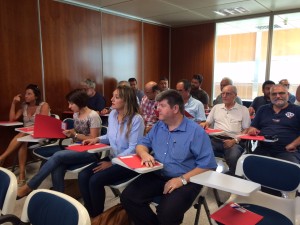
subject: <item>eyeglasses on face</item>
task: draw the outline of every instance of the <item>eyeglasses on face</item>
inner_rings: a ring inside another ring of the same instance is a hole
[[[286,94],[286,92],[274,92],[270,94],[272,95],[271,96],[275,97],[275,96],[279,95],[282,96]]]
[[[222,94],[221,92],[222,96],[229,96],[233,94],[232,92],[222,92]]]

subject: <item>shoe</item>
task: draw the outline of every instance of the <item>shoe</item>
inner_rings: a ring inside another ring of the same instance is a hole
[[[18,194],[21,188],[22,189],[26,189],[23,191],[23,195],[19,195],[17,194],[16,200],[18,200],[24,198],[24,197],[29,195],[32,191],[26,184],[26,182],[25,183],[22,187],[18,189]],[[26,185],[26,188],[25,186]]]

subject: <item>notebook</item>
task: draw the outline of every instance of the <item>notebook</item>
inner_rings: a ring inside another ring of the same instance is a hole
[[[211,218],[225,225],[254,225],[258,223],[259,221],[263,219],[263,216],[257,214],[250,211],[236,203],[230,202],[220,209],[211,215]]]
[[[145,173],[161,169],[163,168],[163,164],[159,162],[156,161],[154,167],[146,167],[145,165],[141,165],[141,159],[138,155],[134,154],[135,155],[123,156],[117,157],[117,159],[122,163],[119,163],[115,160],[112,161],[116,163],[122,165],[131,169],[139,173]]]
[[[36,138],[66,138],[66,137],[63,133],[64,128],[65,130],[66,125],[61,120],[48,116],[39,114],[35,116],[35,121],[33,137]]]
[[[105,144],[99,143],[100,144],[88,145],[71,145],[65,148],[65,149],[79,152],[83,152],[94,149],[107,148],[109,148],[109,146]]]
[[[257,136],[249,135],[245,134],[247,135],[243,135],[237,136],[240,138],[244,140],[251,140],[264,141],[265,139],[265,137],[263,136]]]

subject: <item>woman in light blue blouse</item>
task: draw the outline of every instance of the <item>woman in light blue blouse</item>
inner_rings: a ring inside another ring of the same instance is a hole
[[[142,138],[144,130],[144,124],[143,119],[138,112],[139,108],[134,90],[127,86],[118,86],[116,90],[113,93],[111,111],[108,120],[108,129],[107,134],[97,138],[85,140],[83,144],[94,144],[98,142],[110,145],[112,149],[109,157],[103,159],[99,162],[88,167],[79,174],[79,187],[86,207],[91,217],[94,217],[103,212],[105,199],[105,191],[104,186],[112,184],[122,180],[131,178],[137,175],[137,173],[133,171],[117,165],[113,165],[110,158],[129,155],[135,153],[135,148],[139,139]]]

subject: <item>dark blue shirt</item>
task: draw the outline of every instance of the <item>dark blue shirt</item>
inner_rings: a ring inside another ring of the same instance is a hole
[[[255,98],[250,106],[251,107],[253,107],[256,113],[257,111],[258,110],[260,106],[268,104],[272,103],[271,102],[269,98],[269,100],[264,96],[259,96]]]
[[[260,130],[260,135],[269,135],[274,136],[275,134],[278,138],[278,141],[273,143],[264,142],[260,142],[260,146],[268,150],[276,152],[280,152],[285,151],[285,146],[289,144],[293,141],[300,136],[300,107],[293,104],[289,104],[286,108],[282,109],[279,113],[275,113],[273,109],[273,104],[268,104],[260,107],[255,116],[255,117],[250,125]]]
[[[105,100],[103,96],[97,92],[96,91],[95,95],[89,98],[87,106],[91,109],[96,111],[100,111],[105,108]]]

